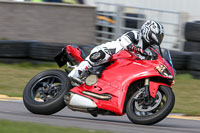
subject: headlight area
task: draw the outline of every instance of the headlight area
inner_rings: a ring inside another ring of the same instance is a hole
[[[93,74],[92,74],[88,76],[85,81],[86,85],[90,86],[95,84],[98,80],[98,76]]]
[[[173,77],[171,73],[163,63],[162,65],[160,65],[155,68],[161,75],[166,77],[170,79],[173,79]]]

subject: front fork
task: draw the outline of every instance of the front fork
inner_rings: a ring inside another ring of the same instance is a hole
[[[145,93],[144,97],[147,99],[151,98],[150,97],[149,87],[149,83],[150,79],[148,78],[145,79],[145,85],[144,83],[145,87]]]
[[[144,97],[147,99],[153,97],[151,98],[155,98],[158,90],[159,86],[161,86],[161,85],[170,87],[170,86],[164,83],[160,82],[154,82],[149,80],[151,79],[147,78],[145,80],[144,86],[145,84],[145,92]]]
[[[151,88],[153,87],[152,84],[153,82],[153,84],[156,83],[149,80],[151,79],[147,78],[145,80],[145,85],[144,83],[145,88],[144,99],[144,105],[148,105],[147,106],[152,104],[153,102],[154,104],[154,99],[156,95],[153,95],[153,93],[157,93],[157,90],[159,86],[158,85],[156,91],[155,88]]]

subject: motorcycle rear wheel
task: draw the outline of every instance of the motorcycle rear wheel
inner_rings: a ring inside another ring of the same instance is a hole
[[[151,105],[142,105],[144,104],[144,100],[141,98],[144,93],[144,89],[140,89],[133,94],[131,98],[130,98],[126,107],[126,112],[129,119],[135,124],[147,125],[151,125],[156,123],[162,120],[170,113],[174,106],[175,101],[175,97],[173,92],[172,89],[166,86],[160,86],[157,93],[156,97],[153,101]],[[140,98],[139,100],[135,100],[138,98]],[[137,98],[135,97],[138,96]]]
[[[23,101],[26,108],[31,112],[37,114],[49,115],[57,112],[64,108],[66,105],[64,101],[64,96],[68,90],[72,88],[71,85],[69,77],[68,79],[68,75],[66,72],[59,70],[54,69],[50,70],[44,71],[38,74],[31,79],[26,86],[23,93]]]

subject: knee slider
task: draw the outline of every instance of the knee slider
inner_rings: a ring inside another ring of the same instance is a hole
[[[105,59],[106,55],[102,50],[100,50],[97,52],[92,53],[89,57],[90,61],[95,63],[98,62],[99,62]]]

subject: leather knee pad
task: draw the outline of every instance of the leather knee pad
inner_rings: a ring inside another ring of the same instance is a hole
[[[90,61],[96,63],[101,61],[105,59],[106,55],[105,54],[102,50],[100,50],[97,52],[92,53],[89,57]]]

